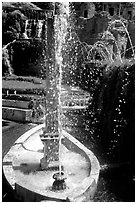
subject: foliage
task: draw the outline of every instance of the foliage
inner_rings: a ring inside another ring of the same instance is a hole
[[[4,77],[2,79],[2,92],[6,94],[8,89],[9,93],[9,94],[13,94],[16,89],[16,94],[32,94],[45,95],[45,88],[46,88],[45,84],[45,80],[43,80],[39,78],[35,77],[30,77],[18,76],[12,75],[14,76],[10,76]]]
[[[3,39],[2,41],[4,45],[14,40],[19,38],[19,34],[22,32],[23,32],[25,24],[26,17],[18,10],[15,11],[7,13],[2,12],[2,23],[3,27],[2,32]]]
[[[12,11],[18,9],[22,10],[21,11],[25,10],[29,10],[31,13],[31,9],[32,11],[35,10],[39,10],[41,9],[32,3],[30,2],[2,2],[2,9],[8,11]]]
[[[42,40],[38,39],[31,39],[27,41],[26,40],[18,41],[16,41],[13,45],[13,52],[14,50],[13,57],[13,63],[12,61],[14,71],[16,75],[31,76],[41,76],[43,71],[45,70],[45,65],[43,61],[44,59],[44,53],[43,51],[45,46]]]
[[[5,99],[13,100],[26,101],[31,101],[32,99],[32,97],[28,96],[15,95],[11,94],[13,95],[8,95],[4,94],[6,95],[3,94],[2,98]]]
[[[42,9],[47,10],[51,9],[53,6],[51,2],[34,2],[32,3]]]
[[[123,161],[134,160],[134,144],[135,116],[134,114],[135,110],[135,78],[134,71],[135,67],[134,62],[129,61],[125,60],[121,65],[121,62],[114,63],[109,65],[100,66],[96,64],[90,64],[86,65],[86,70],[85,75],[83,74],[83,88],[85,84],[86,90],[90,90],[91,96],[91,100],[88,113],[90,119],[89,126],[92,133],[96,137],[98,141],[104,149],[108,157],[111,157],[111,159]]]
[[[14,76],[10,76],[2,77],[2,81],[3,80],[9,81],[12,80],[16,81],[14,80],[19,81],[30,82],[36,84],[42,84],[43,82],[43,80],[39,78],[35,77],[27,76],[20,76],[12,75]]]

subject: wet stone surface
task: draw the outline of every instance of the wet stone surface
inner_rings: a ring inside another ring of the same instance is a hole
[[[104,171],[101,171],[98,184],[97,191],[93,200],[91,201],[96,202],[119,202],[130,201],[130,202],[135,200],[135,195],[134,190],[135,182],[133,178],[133,172],[134,168],[131,164],[127,166],[120,167],[118,168],[108,169]],[[9,126],[9,127],[5,129],[5,124],[8,124],[8,123],[4,123],[3,134],[2,133],[3,138],[2,143],[3,141],[3,147],[2,151],[3,153],[3,157],[9,150],[11,146],[11,142],[13,144],[19,136],[31,128],[35,126],[31,124],[25,124],[27,125],[16,123],[9,123]],[[73,128],[73,136],[80,140],[80,138],[81,138],[84,145],[90,149],[91,148],[101,163],[101,164],[105,164],[104,158],[104,154],[99,150],[101,150],[97,145],[95,141],[91,142],[86,139],[84,139],[84,133],[78,134],[77,135]],[[3,188],[3,201],[12,201],[10,202],[16,201],[16,196],[15,198],[14,193],[6,181],[4,175],[3,176],[3,182],[2,180]],[[25,166],[21,166],[24,167],[25,169]],[[78,131],[81,132],[83,131]]]

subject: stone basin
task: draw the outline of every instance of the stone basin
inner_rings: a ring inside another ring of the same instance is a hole
[[[3,168],[5,176],[7,180],[15,191],[19,201],[27,202],[54,201],[69,201],[73,202],[84,201],[91,201],[94,196],[97,186],[98,179],[99,175],[100,166],[98,161],[94,154],[70,134],[63,130],[63,136],[61,140],[60,162],[63,169],[65,175],[67,179],[65,181],[67,186],[65,190],[55,191],[52,190],[52,185],[54,181],[53,176],[58,170],[58,161],[51,162],[47,170],[42,171],[40,167],[40,160],[43,156],[43,144],[40,139],[40,134],[42,134],[42,129],[44,126],[44,124],[35,127],[30,130],[21,136],[14,144],[6,155],[3,160]]]

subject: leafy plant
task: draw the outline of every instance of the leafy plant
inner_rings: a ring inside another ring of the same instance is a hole
[[[92,130],[92,134],[97,138],[98,143],[102,144],[108,158],[114,159],[116,161],[120,160],[121,161],[134,160],[134,146],[135,116],[135,84],[134,73],[135,69],[134,60],[132,61],[125,60],[123,63],[112,63],[108,65],[100,66],[96,66],[96,64],[90,64],[86,65],[87,76],[90,75],[87,82],[84,78],[85,84],[85,88],[90,91],[91,95],[91,100],[88,112],[89,116],[89,129]]]
[[[18,41],[13,44],[13,52],[14,50],[13,57],[13,68],[16,75],[33,76],[41,76],[43,71],[45,70],[44,61],[44,56],[43,52],[44,48],[44,42],[39,39],[32,39],[28,41],[24,40],[22,41]]]
[[[3,31],[2,29],[3,41],[2,39],[3,44],[6,44],[14,40],[14,39],[18,39],[19,37],[19,35],[24,29],[26,17],[18,10],[13,11],[8,13],[4,13],[3,11],[2,16]]]

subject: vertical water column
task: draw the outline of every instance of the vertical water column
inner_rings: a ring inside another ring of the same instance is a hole
[[[66,48],[65,45],[67,32],[68,24],[69,6],[69,1],[68,3],[64,2],[59,4],[56,12],[55,19],[54,27],[55,31],[55,67],[57,68],[58,76],[57,82],[58,96],[58,123],[59,141],[59,172],[61,176],[61,162],[60,160],[61,148],[62,128],[62,112],[61,95],[62,75],[63,63],[63,53],[64,53]]]
[[[51,161],[58,161],[59,138],[58,125],[58,91],[57,87],[58,71],[56,66],[55,65],[55,44],[54,25],[54,17],[50,18],[47,18],[47,40],[46,57],[47,59],[45,63],[46,65],[46,93],[45,106],[46,110],[45,117],[45,128],[42,135],[41,136],[41,140],[43,141],[44,145],[44,156],[41,160],[41,165],[42,169],[47,169],[48,166]]]
[[[67,15],[69,3],[67,6],[67,12],[66,9],[66,5],[59,4],[58,9],[53,17],[47,18],[47,46],[46,55],[47,59],[46,64],[47,64],[46,69],[46,103],[45,128],[42,135],[41,136],[41,140],[43,141],[44,145],[44,156],[41,160],[41,165],[42,169],[47,169],[50,165],[52,160],[53,161],[58,161],[60,172],[61,170],[61,165],[59,159],[61,140],[62,133],[61,120],[62,109],[61,106],[61,87],[63,59],[62,52],[63,45],[65,42],[65,37],[67,30]]]

